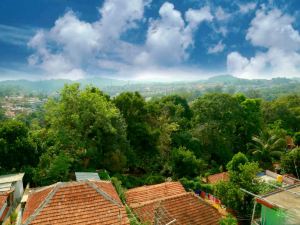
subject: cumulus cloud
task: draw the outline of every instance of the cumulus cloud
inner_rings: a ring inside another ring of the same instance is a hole
[[[205,21],[211,21],[213,17],[208,6],[198,9],[190,9],[185,12],[185,20],[180,11],[176,10],[172,3],[166,2],[161,7],[159,11],[160,18],[151,21],[149,28],[148,27],[146,42],[144,51],[137,56],[135,62],[140,65],[167,65],[176,64],[181,62],[188,57],[187,51],[193,44],[193,34],[200,24]]]
[[[149,2],[141,0],[126,1],[120,0],[106,0],[99,12],[102,18],[97,21],[90,23],[80,20],[74,12],[70,11],[55,21],[54,27],[49,30],[41,30],[31,39],[28,45],[36,51],[28,59],[30,65],[36,66],[44,70],[50,77],[60,77],[74,79],[82,78],[85,74],[89,67],[94,67],[99,65],[99,60],[109,57],[118,57],[122,59],[126,62],[129,53],[135,52],[136,48],[130,44],[124,43],[120,40],[120,36],[125,32],[135,27],[137,22],[143,19],[144,7]],[[125,51],[127,54],[125,58]]]
[[[129,70],[132,68],[153,68],[164,67],[171,65],[179,64],[188,58],[188,49],[193,47],[194,42],[193,35],[201,23],[213,20],[213,16],[210,11],[210,7],[203,7],[199,9],[189,9],[183,14],[175,8],[172,3],[166,2],[159,8],[159,18],[149,20],[145,43],[140,45],[127,42],[123,40],[122,35],[131,29],[135,29],[141,24],[146,22],[144,15],[144,10],[149,4],[150,0],[134,0],[130,1],[118,0],[105,0],[102,7],[98,10],[100,19],[93,22],[87,22],[80,19],[73,11],[69,11],[55,21],[54,25],[51,29],[38,31],[27,45],[35,51],[28,59],[29,64],[39,68],[46,72],[49,77],[75,79],[81,78],[92,71],[113,71],[117,72]]]
[[[254,2],[251,2],[243,4],[238,4],[239,10],[240,13],[245,14],[250,12],[256,8],[256,3]]]
[[[218,53],[223,52],[223,51],[225,48],[225,44],[222,43],[222,41],[220,41],[215,45],[213,46],[208,48],[208,53],[210,54],[214,54]]]
[[[256,53],[255,56],[249,58],[243,57],[239,52],[232,52],[227,57],[227,70],[234,75],[247,77],[276,76],[294,76],[299,75],[300,59],[300,36],[298,31],[293,26],[294,19],[292,16],[284,14],[278,9],[273,9],[269,10],[262,8],[256,12],[256,17],[252,20],[246,35],[246,39],[254,46],[261,47],[265,49]]]
[[[229,19],[231,17],[230,13],[225,12],[222,7],[218,6],[220,7],[217,7],[215,14],[216,19],[220,21],[224,21]]]

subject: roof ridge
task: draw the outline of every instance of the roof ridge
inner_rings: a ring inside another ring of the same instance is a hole
[[[185,193],[176,194],[174,195],[165,197],[152,200],[147,201],[140,203],[134,203],[129,205],[133,208],[140,207],[151,204],[157,202],[165,201],[166,200],[178,198],[184,196],[190,195],[193,193],[189,192],[185,192]]]
[[[54,188],[50,191],[44,201],[42,201],[35,211],[34,212],[34,213],[29,216],[26,220],[23,225],[27,225],[31,223],[40,212],[50,201],[57,191],[63,184],[62,182],[57,182],[59,183],[56,183]]]
[[[96,190],[96,192],[103,196],[105,199],[118,206],[118,207],[122,207],[122,204],[116,200],[100,188],[94,183],[88,180],[87,180],[83,183],[86,183],[91,187]]]
[[[153,188],[162,186],[166,186],[166,185],[178,183],[179,184],[182,186],[182,184],[178,181],[166,181],[168,182],[164,182],[159,184],[149,185],[145,185],[140,187],[132,188],[126,191],[126,193],[134,191],[140,191],[146,188]]]

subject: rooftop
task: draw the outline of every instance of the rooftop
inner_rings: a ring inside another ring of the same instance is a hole
[[[296,218],[299,222],[300,220],[300,185],[298,184],[299,185],[294,185],[290,187],[282,189],[279,189],[264,196],[260,199],[257,199],[258,202],[270,208],[280,208],[284,210],[289,214],[291,218]]]
[[[75,172],[76,179],[77,181],[90,180],[97,180],[99,181],[100,179],[98,173],[86,172]]]
[[[49,224],[53,225],[58,224],[64,225],[87,224],[129,224],[128,218],[125,209],[114,188],[110,181],[79,181],[77,182],[57,183],[53,185],[37,189],[30,192],[28,198],[24,211],[22,222],[23,225],[32,224],[44,225]]]
[[[268,194],[264,199],[275,204],[281,208],[295,211],[300,215],[300,185],[296,185],[295,187],[287,188],[284,190],[279,190],[275,192]]]
[[[5,192],[11,190],[12,184],[12,183],[22,180],[24,176],[24,173],[20,173],[16,174],[12,174],[4,175],[0,176],[0,192]]]
[[[24,173],[20,173],[16,174],[12,174],[4,175],[0,176],[0,184],[14,182],[18,181],[23,179],[24,175]]]
[[[129,189],[126,193],[126,200],[128,204],[131,204],[144,202],[166,197],[171,196],[178,194],[186,193],[185,189],[184,188],[180,182],[166,182],[160,184],[145,186]]]
[[[0,194],[0,212],[5,203],[8,197],[8,194]]]
[[[167,224],[173,221],[172,224],[191,225],[210,225],[219,224],[221,216],[217,210],[201,199],[192,193],[185,191],[182,185],[178,182],[168,182],[160,184],[131,189],[126,192],[127,202],[139,219],[143,222],[153,224]]]
[[[6,202],[8,198],[9,194],[7,193],[0,193],[0,213],[1,211],[5,205]],[[0,215],[0,222],[3,220],[7,213],[8,209],[7,207],[5,208],[4,209],[4,210]]]
[[[223,173],[214,174],[207,177],[207,182],[211,184],[215,184],[221,181],[229,181],[229,176],[228,172],[221,172]]]

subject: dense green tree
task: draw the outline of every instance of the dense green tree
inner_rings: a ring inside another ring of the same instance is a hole
[[[281,166],[283,169],[285,173],[291,173],[295,175],[299,180],[300,178],[300,148],[298,147],[294,149],[293,149],[285,154],[282,155],[281,162]]]
[[[294,143],[296,146],[300,146],[300,132],[296,132],[294,135]]]
[[[281,97],[270,102],[265,102],[263,106],[263,109],[264,121],[269,124],[273,123],[277,121],[280,121],[281,127],[287,130],[291,131],[296,132],[300,130],[300,96],[298,95],[286,95],[288,96]]]
[[[183,147],[179,147],[181,148],[175,149],[172,152],[172,157],[170,162],[171,164],[171,170],[176,177],[185,177],[183,176],[190,177],[194,177],[200,175],[200,174],[206,166],[205,162],[201,159],[197,159],[193,152]]]
[[[126,125],[124,120],[119,111],[98,88],[91,87],[87,87],[81,91],[79,84],[73,84],[71,85],[66,85],[62,91],[58,100],[52,99],[47,102],[45,109],[45,116],[48,140],[48,147],[56,156],[61,152],[75,159],[72,166],[78,169],[83,168],[104,168],[111,170],[119,171],[125,166],[128,147],[126,137]]]
[[[245,193],[242,189],[244,189],[255,194],[259,194],[261,190],[261,184],[256,178],[257,174],[260,170],[258,163],[253,162],[249,162],[246,156],[241,153],[237,153],[233,158],[227,165],[227,168],[229,172],[229,182],[219,182],[215,187],[215,193],[227,207],[234,211],[237,216],[238,214],[238,220],[243,224],[249,224],[250,222],[253,205],[253,197]]]
[[[60,181],[68,181],[70,176],[69,177],[70,169],[72,163],[72,159],[70,155],[68,155],[63,152],[61,152],[57,154],[53,154],[52,150],[42,155],[40,159],[39,165],[35,171],[34,170],[33,182],[37,185],[38,185],[42,186],[51,184]]]
[[[0,170],[4,171],[10,171],[14,170],[19,171],[26,166],[35,166],[38,161],[39,153],[34,143],[29,134],[29,130],[24,123],[16,120],[5,120],[0,123],[0,166]]]
[[[132,158],[130,159],[129,166],[133,167],[137,167],[146,170],[151,170],[155,164],[156,157],[158,157],[158,151],[157,144],[159,136],[158,131],[152,128],[151,123],[152,118],[151,118],[147,108],[146,103],[143,97],[137,92],[126,92],[119,95],[113,99],[113,102],[120,111],[125,119],[127,126],[127,137],[129,141],[131,148],[133,152]]]
[[[235,172],[239,173],[240,171],[240,165],[244,165],[245,164],[249,161],[246,155],[240,152],[236,154],[232,157],[231,161],[229,161],[226,167],[227,167],[228,171]]]
[[[259,161],[262,167],[267,169],[272,167],[272,161],[275,160],[279,160],[281,155],[285,149],[286,147],[286,142],[284,138],[280,137],[279,138],[276,134],[268,132],[262,132],[261,131],[260,136],[255,136],[252,138],[253,142],[250,152],[253,154],[255,159]]]
[[[236,133],[242,118],[242,109],[239,103],[238,99],[228,94],[208,94],[195,100],[192,105],[193,114],[192,125],[193,126],[192,131],[194,137],[198,138],[202,146],[216,161],[223,164],[228,162],[236,148],[236,143],[239,143]]]

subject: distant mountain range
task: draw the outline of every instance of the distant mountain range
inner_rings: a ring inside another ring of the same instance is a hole
[[[199,91],[203,92],[215,90],[214,87],[222,88],[225,92],[228,88],[235,89],[235,92],[253,89],[266,90],[275,87],[279,90],[286,90],[290,91],[297,90],[298,86],[300,89],[300,79],[295,78],[291,79],[287,78],[274,78],[269,80],[265,79],[253,79],[253,80],[238,78],[231,75],[218,75],[205,80],[178,82],[151,82],[131,81],[103,78],[88,78],[75,81],[59,79],[60,80],[41,80],[37,81],[21,80],[16,80],[0,81],[0,95],[3,96],[17,94],[42,94],[49,95],[57,93],[65,84],[69,84],[77,82],[84,86],[89,85],[93,85],[103,90],[112,96],[124,91],[139,91],[147,97],[150,96],[163,95],[172,93],[183,92]]]

